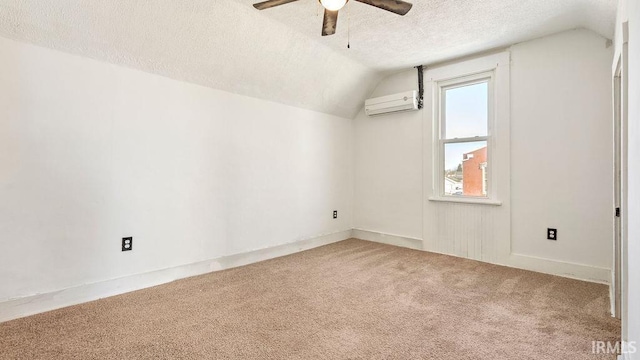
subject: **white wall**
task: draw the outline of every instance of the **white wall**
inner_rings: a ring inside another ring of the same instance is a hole
[[[0,301],[92,283],[264,248],[352,229],[351,120],[219,91],[0,38],[0,250]],[[120,252],[120,239],[125,236],[134,236],[134,251],[127,253]],[[332,210],[339,210],[339,219],[332,220]]]
[[[362,111],[356,118],[354,124],[354,165],[355,183],[354,228],[413,238],[422,239],[422,174],[422,131],[423,127],[421,112],[411,112],[373,117],[367,117]],[[384,79],[374,91],[371,97],[377,97],[410,90],[417,89],[417,70],[409,70]]]
[[[611,84],[610,66],[614,49],[606,47],[604,39],[587,30],[570,32],[512,46],[512,120],[511,124],[512,184],[512,251],[516,253],[600,267],[611,268],[613,225],[613,166]],[[559,242],[546,241],[546,227],[558,228]]]
[[[506,260],[510,265],[599,281],[608,281],[611,264],[613,234],[611,92],[610,67],[613,49],[605,46],[607,40],[588,30],[575,30],[511,46],[511,203],[511,252],[518,255]],[[423,177],[432,177],[431,169],[423,166],[423,156],[431,156],[431,139],[423,139],[423,126],[431,126],[430,117],[423,111],[368,119],[362,112],[355,120],[355,175],[354,228],[410,238],[424,239],[424,249],[460,255],[456,250],[436,245],[438,240],[428,238],[442,234],[447,221],[438,218],[444,210],[460,221],[475,221],[481,224],[501,221],[489,207],[479,213],[475,209],[484,205],[445,204],[433,212],[427,204],[423,210],[423,200],[431,189],[423,189]],[[379,96],[417,88],[417,75],[414,69],[388,77],[380,83],[372,96]],[[558,227],[560,241],[552,242],[546,240],[546,227]],[[482,236],[490,239],[492,228],[483,230]],[[481,254],[473,258],[487,259]]]

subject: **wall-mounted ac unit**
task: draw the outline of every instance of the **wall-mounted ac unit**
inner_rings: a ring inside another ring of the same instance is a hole
[[[371,116],[406,111],[418,110],[418,98],[417,91],[411,91],[365,100],[365,113],[369,116]]]

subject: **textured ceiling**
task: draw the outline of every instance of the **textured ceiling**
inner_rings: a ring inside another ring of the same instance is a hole
[[[322,16],[318,16],[318,2],[314,0],[300,0],[293,3],[261,11],[266,16],[288,25],[302,33],[376,70],[395,70],[421,64],[429,64],[508,45],[575,28],[587,28],[609,39],[613,38],[616,14],[617,0],[405,0],[413,3],[413,9],[403,17],[352,0],[340,11],[336,35],[321,38]],[[239,3],[252,4],[252,0],[233,0]],[[351,49],[347,49],[347,36],[350,32]]]
[[[365,99],[381,76],[371,69],[317,41],[312,40],[294,29],[265,16],[253,8],[250,2],[243,3],[230,0],[48,0],[0,0],[0,36],[56,49],[214,88],[349,118],[355,117]]]
[[[411,0],[415,6],[406,16],[402,17],[353,1],[340,12],[337,35],[321,38],[322,13],[316,0],[305,0],[262,11],[255,10],[251,5],[259,0],[0,0],[0,36],[56,49],[219,89],[346,117],[353,117],[360,110],[364,99],[386,72],[421,64],[428,64],[507,45],[578,27],[588,28],[608,38],[613,37],[617,0]],[[350,29],[351,49],[347,49],[347,28]]]

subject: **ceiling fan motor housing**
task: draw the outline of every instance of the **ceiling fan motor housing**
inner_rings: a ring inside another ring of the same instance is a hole
[[[346,5],[349,0],[318,0],[321,5],[325,8],[323,22],[322,36],[332,35],[335,34],[337,23],[338,11]],[[401,0],[354,0],[361,3],[362,3],[381,9],[403,16],[408,13],[412,6],[412,4]],[[254,7],[259,10],[263,10],[300,0],[268,0],[254,4]]]

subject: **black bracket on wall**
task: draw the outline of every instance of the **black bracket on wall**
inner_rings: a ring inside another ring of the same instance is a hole
[[[424,69],[422,65],[415,67],[418,71],[418,82],[419,88],[418,105],[418,109],[422,109],[423,107],[424,95],[424,79],[423,81],[424,75]]]

